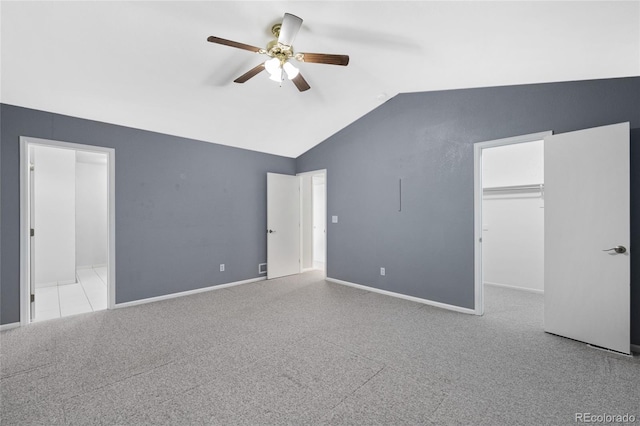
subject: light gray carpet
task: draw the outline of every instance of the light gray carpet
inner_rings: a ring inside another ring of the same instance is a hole
[[[640,421],[640,361],[588,348],[583,344],[542,332],[542,296],[487,286],[485,317],[461,314],[326,282],[316,272],[302,275],[244,285],[156,303],[59,319],[1,332],[1,425],[28,424],[177,424],[374,424],[467,425],[574,424],[576,412],[599,414],[632,414]]]

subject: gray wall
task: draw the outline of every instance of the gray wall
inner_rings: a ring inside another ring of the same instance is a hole
[[[261,153],[12,106],[1,105],[0,157],[1,163],[1,246],[0,323],[5,324],[19,321],[19,137],[25,136],[116,148],[116,302],[119,303],[258,277],[258,264],[266,261],[266,172],[291,174],[295,173],[295,160]],[[227,272],[219,272],[219,263],[225,263]]]
[[[632,132],[632,246],[640,247],[640,206],[637,194],[640,187],[640,139],[640,78],[616,79],[430,92],[398,95],[298,158],[296,163],[297,173],[327,168],[328,214],[339,216],[339,223],[328,225],[328,277],[339,279],[462,307],[474,308],[473,181],[473,143],[549,130],[559,133],[630,120]],[[640,344],[640,256],[633,256],[632,270],[632,341]],[[402,212],[398,211],[398,179],[402,178]],[[386,267],[386,277],[379,276],[379,267]]]

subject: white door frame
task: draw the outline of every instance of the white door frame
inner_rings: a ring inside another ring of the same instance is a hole
[[[475,315],[484,315],[483,273],[482,258],[482,219],[483,197],[482,170],[482,151],[488,148],[542,140],[547,136],[551,135],[553,131],[547,131],[536,133],[476,143],[474,145],[474,271]]]
[[[20,136],[20,143],[20,326],[30,324],[30,293],[29,289],[30,277],[30,249],[31,242],[29,224],[29,146],[43,146],[66,149],[78,150],[106,154],[108,163],[107,171],[108,175],[108,229],[107,242],[108,246],[107,289],[108,293],[107,304],[107,309],[113,309],[115,305],[115,186],[115,149],[102,147]]]
[[[327,224],[328,218],[327,213],[328,209],[327,202],[327,169],[321,169],[319,170],[299,173],[296,175],[300,177],[306,176],[323,175],[325,180],[324,188],[325,210],[325,231],[324,235],[325,243],[325,256],[324,275],[326,278],[326,274],[328,265],[328,259],[327,230],[328,232]],[[303,232],[300,232],[300,259],[303,260]],[[303,218],[302,205],[302,195],[300,198],[300,217]]]

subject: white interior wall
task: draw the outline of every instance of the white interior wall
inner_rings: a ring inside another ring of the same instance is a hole
[[[504,285],[539,291],[544,290],[543,236],[544,232],[544,201],[539,192],[514,192],[487,193],[483,197],[483,270],[485,283]],[[484,149],[482,153],[483,188],[544,183],[543,150],[543,140]]]
[[[34,146],[32,162],[34,163],[35,233],[35,278],[36,286],[75,282],[76,271],[75,258],[75,198],[76,194],[75,185],[75,151],[64,149],[39,146]]]
[[[313,266],[313,230],[312,225],[313,221],[312,198],[312,176],[308,175],[301,175],[301,217],[302,259],[302,269],[311,269]]]
[[[107,233],[108,229],[107,206],[108,191],[107,178],[107,155],[103,154],[78,151],[76,167],[76,262],[78,268],[96,266],[102,266],[107,264]]]
[[[313,266],[316,269],[324,269],[326,250],[326,203],[325,180],[324,175],[319,176],[313,176],[312,184],[313,203]]]

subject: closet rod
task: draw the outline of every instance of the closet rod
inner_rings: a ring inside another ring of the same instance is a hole
[[[530,184],[528,185],[519,185],[509,186],[491,187],[483,188],[483,192],[487,192],[518,191],[544,191],[544,184]]]

